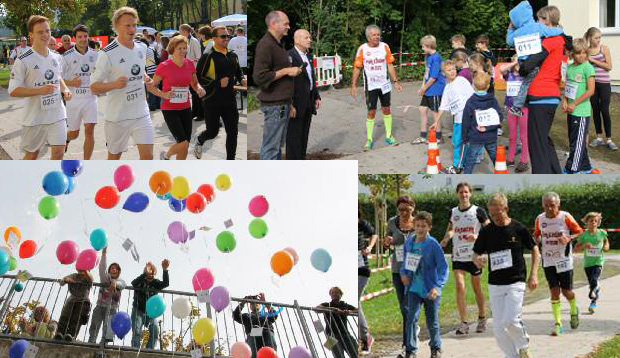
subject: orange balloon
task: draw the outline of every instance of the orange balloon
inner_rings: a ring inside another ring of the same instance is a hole
[[[288,252],[283,250],[277,252],[272,256],[271,261],[271,267],[274,272],[280,276],[282,276],[290,272],[294,265],[294,259],[292,255]]]
[[[20,230],[16,227],[11,226],[7,228],[4,234],[4,237],[5,241],[9,247],[13,248],[15,246],[19,246],[22,236]]]
[[[32,257],[36,253],[37,247],[37,243],[32,240],[25,240],[21,245],[19,250],[19,254],[20,258],[24,259]]]
[[[158,171],[153,173],[149,181],[149,185],[151,190],[158,195],[164,195],[171,191],[172,185],[172,179],[169,173],[165,171]]]

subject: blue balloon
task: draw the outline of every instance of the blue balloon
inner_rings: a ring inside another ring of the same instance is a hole
[[[0,268],[0,275],[3,275],[8,272],[10,268],[10,264],[5,264],[7,265],[1,265]]]
[[[68,180],[68,184],[69,184],[67,189],[64,194],[70,194],[75,188],[76,183],[76,179],[73,177],[68,176],[67,178]]]
[[[146,209],[149,203],[149,200],[147,195],[141,192],[137,192],[130,195],[126,200],[123,206],[123,209],[133,212],[141,212]]]
[[[320,248],[313,251],[311,255],[311,263],[314,268],[320,271],[324,272],[328,271],[332,263],[332,259],[329,253],[324,249]]]
[[[97,251],[98,251],[108,246],[108,238],[106,232],[102,229],[96,229],[91,232],[90,237],[90,241],[93,248]]]
[[[19,292],[23,291],[24,287],[21,283],[16,283],[14,286],[14,290],[17,292]]]
[[[149,298],[146,303],[146,307],[147,315],[151,318],[156,318],[160,316],[165,312],[166,306],[164,301],[162,297],[158,295],[156,295]]]
[[[10,255],[4,250],[0,250],[0,267],[3,266],[10,266]]]
[[[25,353],[27,350],[30,344],[28,341],[21,339],[22,340],[15,341],[11,346],[9,350],[9,358],[22,358]]]
[[[43,188],[48,195],[55,196],[63,194],[68,190],[69,182],[66,175],[59,171],[52,171],[45,175],[43,179]]]
[[[164,200],[166,201],[170,199],[171,198],[171,194],[169,193],[164,194],[166,195],[161,195],[157,194],[157,196],[160,200]]]
[[[118,312],[112,317],[111,322],[111,329],[116,335],[119,339],[123,339],[126,334],[131,330],[132,323],[129,314],[122,312]]]
[[[186,199],[180,200],[178,200],[172,197],[170,197],[169,202],[169,206],[173,211],[178,212],[182,212],[186,207]]]
[[[61,168],[64,174],[71,177],[74,177],[80,174],[83,168],[82,165],[82,161],[78,160],[62,160],[61,164]]]

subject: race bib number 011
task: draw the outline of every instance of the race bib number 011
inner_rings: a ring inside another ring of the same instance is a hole
[[[536,54],[542,51],[541,41],[539,33],[523,36],[518,37],[514,39],[516,52],[518,57],[526,56]]]
[[[509,249],[504,250],[492,253],[488,256],[490,256],[491,271],[495,271],[497,270],[509,268],[513,266],[512,259],[511,250]]]
[[[497,111],[492,108],[484,110],[475,110],[477,125],[484,127],[495,125],[500,125],[499,115]]]
[[[577,83],[573,81],[567,81],[565,87],[565,97],[575,101],[576,98],[578,86],[578,83]]]

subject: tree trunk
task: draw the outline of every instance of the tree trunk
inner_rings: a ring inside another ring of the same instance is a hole
[[[401,33],[400,46],[399,53],[400,51],[399,58],[399,65],[398,72],[399,76],[400,76],[402,68],[402,61],[403,43],[403,39],[405,31],[405,24],[406,6],[407,0],[403,0],[402,24]]]

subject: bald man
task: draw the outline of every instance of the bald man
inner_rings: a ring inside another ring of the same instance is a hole
[[[287,130],[286,147],[286,160],[303,160],[306,156],[307,146],[312,115],[317,113],[317,110],[320,106],[320,96],[317,89],[312,56],[309,52],[312,41],[310,34],[306,29],[299,29],[294,34],[294,41],[295,45],[288,53],[294,67],[298,67],[302,69],[302,73],[294,79],[294,91],[289,122]]]
[[[282,148],[285,142],[287,126],[289,121],[289,116],[293,110],[291,105],[295,84],[295,78],[302,73],[302,69],[291,64],[291,58],[281,42],[282,37],[288,33],[289,28],[289,20],[286,14],[280,11],[271,11],[265,18],[268,30],[257,44],[254,56],[255,61],[253,75],[254,83],[261,88],[257,96],[261,103],[261,109],[265,119],[260,159],[267,160],[281,159]]]
[[[56,52],[56,41],[54,37],[50,37],[49,41],[48,42],[48,47],[50,51]]]

